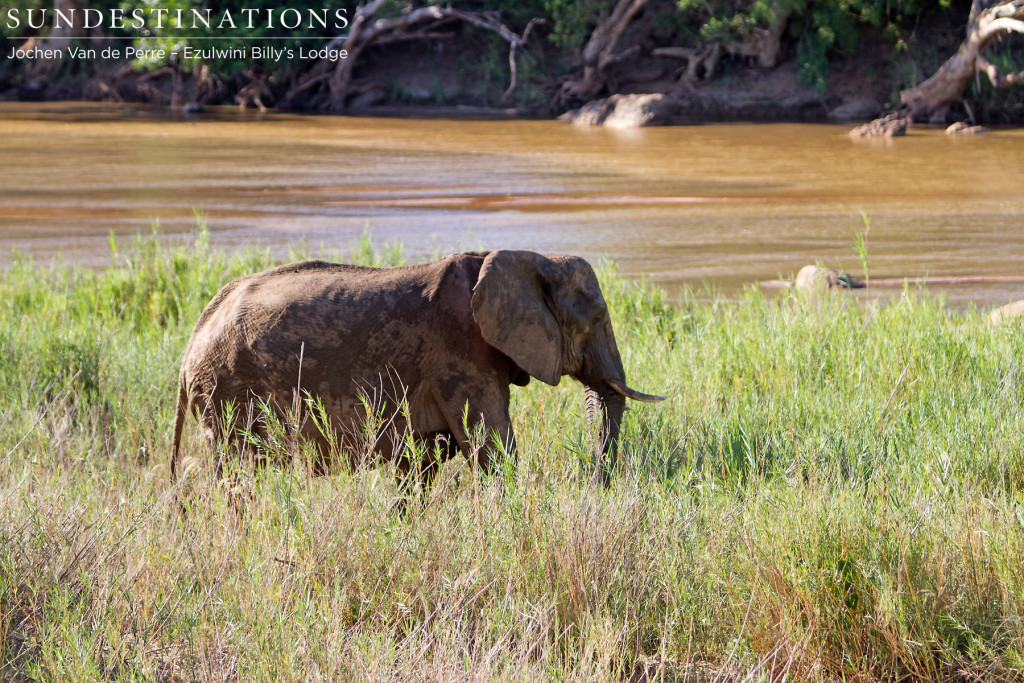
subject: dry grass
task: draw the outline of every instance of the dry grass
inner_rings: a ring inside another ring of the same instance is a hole
[[[164,250],[147,238],[104,273],[20,263],[0,275],[0,674],[0,680],[199,680],[926,681],[1020,681],[1024,646],[1024,520],[1021,368],[1024,334],[1019,326],[993,330],[975,313],[956,313],[914,291],[885,306],[765,299],[753,292],[737,302],[667,304],[662,293],[626,284],[607,269],[602,276],[629,374],[643,390],[672,392],[672,401],[631,411],[624,432],[623,465],[609,491],[589,487],[582,391],[570,381],[556,390],[533,383],[514,398],[521,457],[504,479],[482,479],[460,462],[449,464],[426,501],[403,516],[392,510],[399,493],[390,469],[365,469],[312,480],[297,458],[292,465],[255,472],[242,466],[226,481],[216,481],[193,428],[185,446],[195,460],[183,482],[171,488],[167,465],[177,364],[195,316],[224,280],[268,264],[263,252],[201,256],[202,249]]]

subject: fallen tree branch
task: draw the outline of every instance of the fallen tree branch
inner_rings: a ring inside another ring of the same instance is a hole
[[[347,51],[347,58],[335,61],[321,60],[292,87],[285,97],[285,102],[294,103],[298,96],[327,84],[328,93],[324,107],[333,111],[343,110],[352,91],[353,76],[360,54],[369,47],[410,40],[433,40],[451,38],[450,34],[437,32],[439,28],[457,22],[462,22],[496,34],[509,43],[510,84],[503,96],[504,100],[514,91],[517,82],[516,51],[525,42],[532,28],[544,20],[532,19],[521,36],[503,24],[496,13],[480,13],[433,5],[407,10],[398,16],[373,20],[374,16],[386,0],[373,0],[357,7],[348,33],[333,38],[327,45],[327,49],[342,49]]]
[[[502,96],[501,100],[505,101],[515,89],[517,84],[516,52],[519,46],[523,44],[527,41],[534,26],[546,23],[545,19],[535,17],[529,21],[519,40],[514,41],[510,41],[510,46],[508,59],[510,71],[510,84]]]
[[[986,74],[994,87],[1000,88],[1024,83],[1024,72],[1020,72],[1004,74],[1000,68],[983,56],[979,56],[978,61],[978,71]]]
[[[681,72],[679,84],[692,92],[693,86],[701,77],[710,78],[713,74],[721,54],[722,48],[718,41],[701,42],[696,48],[671,47],[656,48],[651,52],[652,56],[686,60],[686,67]]]
[[[493,13],[480,14],[455,10],[451,10],[458,18],[479,28],[496,33],[510,44],[508,57],[510,72],[510,84],[501,97],[502,101],[506,100],[516,88],[517,82],[516,52],[519,47],[527,41],[534,26],[546,23],[543,18],[534,18],[529,21],[521,36],[513,32],[501,23],[497,15]]]

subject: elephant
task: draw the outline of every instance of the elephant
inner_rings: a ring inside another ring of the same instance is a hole
[[[666,397],[638,392],[627,385],[609,314],[595,273],[586,260],[572,255],[544,255],[528,251],[497,250],[454,254],[430,263],[389,268],[374,268],[312,260],[290,264],[238,278],[223,287],[201,313],[185,351],[181,367],[171,453],[171,481],[175,481],[184,421],[190,411],[197,417],[211,446],[221,443],[226,435],[242,442],[242,428],[258,434],[267,427],[259,423],[239,424],[257,400],[294,427],[293,433],[315,444],[314,474],[325,474],[331,461],[346,451],[352,464],[372,452],[382,461],[397,460],[399,477],[421,479],[425,491],[440,464],[461,452],[486,473],[494,472],[501,450],[514,454],[515,440],[509,410],[511,384],[525,386],[533,377],[554,387],[567,374],[585,385],[588,417],[595,435],[595,478],[607,485],[615,459],[626,398],[650,403]],[[399,455],[408,434],[424,446],[422,463]],[[320,401],[320,421],[295,417],[309,399]],[[378,428],[366,429],[368,413],[375,414]],[[236,406],[233,423],[228,425],[230,403]]]

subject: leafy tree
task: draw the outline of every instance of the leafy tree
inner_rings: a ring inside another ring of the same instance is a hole
[[[795,43],[795,57],[799,67],[802,86],[825,89],[829,58],[835,52],[848,53],[854,50],[865,27],[879,29],[894,42],[912,21],[931,4],[917,0],[679,0],[678,6],[682,12],[701,16],[704,22],[699,34],[705,41],[742,42],[756,28],[763,28],[781,15],[787,17],[789,38]],[[939,6],[948,10],[951,0],[940,0]]]
[[[244,58],[230,56],[229,50],[248,47],[256,43],[253,39],[274,39],[274,47],[289,49],[297,56],[300,46],[319,47],[319,43],[310,43],[309,38],[331,39],[341,31],[335,27],[336,18],[331,11],[324,15],[325,4],[319,0],[294,0],[284,5],[266,0],[234,0],[203,2],[195,0],[159,0],[159,6],[170,11],[166,16],[172,18],[159,23],[154,15],[150,14],[144,32],[147,36],[138,38],[136,42],[141,46],[163,48],[168,54],[173,50],[180,54],[183,47],[202,48],[216,47],[225,55],[203,60],[214,74],[229,77],[257,65],[273,71],[281,63],[271,58],[253,59],[247,52]],[[192,9],[204,14],[208,10],[212,19],[209,26],[200,21],[193,21]],[[139,66],[150,68],[165,65],[167,58],[158,62],[139,61]],[[195,67],[200,59],[183,59],[181,64],[187,68]],[[180,24],[175,20],[178,9],[186,20]],[[283,11],[288,11],[287,23],[282,23]],[[230,16],[232,21],[224,21],[224,16]],[[247,14],[242,10],[256,10]],[[296,18],[301,20],[295,25]]]
[[[608,12],[611,5],[611,0],[601,0],[594,2],[582,2],[578,0],[543,0],[543,8],[551,18],[553,29],[550,35],[550,40],[559,46],[574,48],[584,43],[597,23],[601,15]]]

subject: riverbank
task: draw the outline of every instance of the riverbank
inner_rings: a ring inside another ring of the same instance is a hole
[[[918,84],[956,52],[964,34],[969,8],[898,3],[879,8],[874,0],[859,0],[839,6],[827,3],[758,3],[746,8],[672,0],[618,0],[610,5],[540,0],[509,6],[497,0],[487,0],[476,10],[410,4],[401,9],[377,2],[349,11],[340,9],[332,27],[282,26],[258,21],[241,33],[233,21],[214,27],[198,8],[190,22],[147,24],[145,18],[104,28],[49,25],[39,16],[28,36],[6,23],[0,26],[0,54],[10,55],[0,72],[0,99],[25,101],[82,99],[194,108],[226,104],[297,111],[364,112],[397,107],[438,108],[467,107],[512,110],[519,116],[554,117],[610,96],[660,94],[671,104],[671,113],[655,121],[862,121],[900,105],[900,92]],[[979,79],[949,106],[922,119],[1012,123],[1024,121],[1024,101],[1018,88],[996,89]],[[1014,58],[1008,47],[993,46],[989,63],[1014,71]]]
[[[641,389],[671,394],[669,401],[631,410],[624,425],[621,469],[609,491],[590,489],[582,390],[568,379],[557,389],[535,382],[512,393],[520,463],[502,490],[454,463],[444,470],[425,507],[404,519],[390,512],[397,493],[388,470],[359,471],[311,481],[302,467],[238,472],[229,486],[215,480],[193,423],[184,442],[197,463],[183,485],[192,502],[188,518],[180,517],[167,466],[175,385],[180,355],[199,311],[226,280],[272,265],[266,250],[211,251],[202,232],[177,248],[146,237],[118,249],[115,266],[102,271],[17,261],[0,275],[0,566],[0,677],[9,680],[112,678],[330,680],[437,678],[599,680],[788,678],[802,680],[1018,680],[1024,648],[1024,528],[1020,523],[1024,477],[1024,432],[1018,376],[1024,338],[1017,323],[996,330],[978,313],[953,311],[918,289],[889,302],[856,304],[843,295],[812,301],[792,293],[773,300],[751,291],[734,301],[668,303],[663,292],[626,281],[606,266],[600,274],[627,373]],[[376,250],[365,240],[345,259],[377,264],[402,261],[401,249]]]

